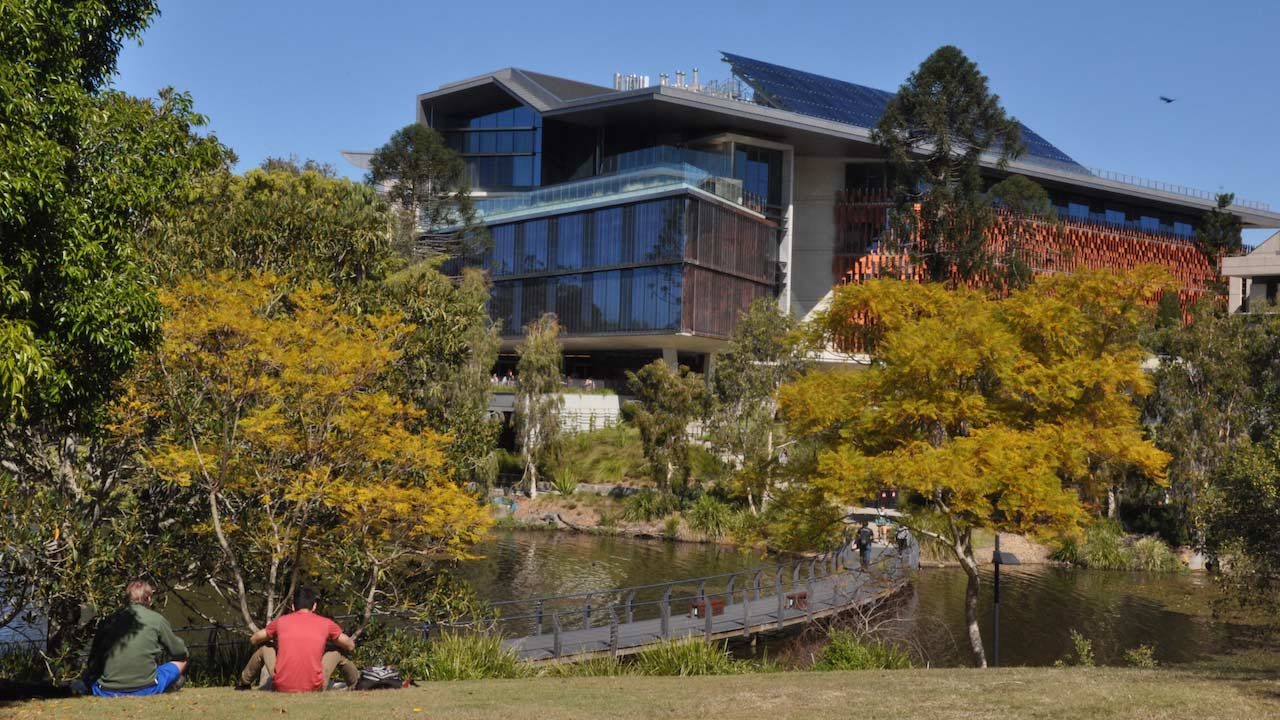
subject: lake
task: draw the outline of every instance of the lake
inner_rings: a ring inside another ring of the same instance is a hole
[[[1098,663],[1121,664],[1124,651],[1142,644],[1153,645],[1161,663],[1187,662],[1226,650],[1256,634],[1256,628],[1212,621],[1207,611],[1216,594],[1211,577],[1203,574],[1165,574],[1095,571],[1047,566],[1020,566],[1002,569],[1001,620],[1001,662],[1006,665],[1050,665],[1070,650],[1069,633],[1073,628],[1092,640]],[[485,558],[463,564],[459,574],[473,585],[482,598],[493,601],[572,593],[662,582],[747,569],[771,560],[759,553],[720,545],[667,542],[623,537],[532,531],[498,532],[476,549]],[[969,656],[964,639],[963,608],[965,577],[960,569],[921,569],[911,588],[895,605],[895,630],[936,665],[967,665]],[[982,628],[989,655],[993,638],[991,573],[988,568],[984,574]]]

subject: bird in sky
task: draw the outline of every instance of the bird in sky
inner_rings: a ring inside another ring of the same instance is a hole
[[[1177,99],[1162,95],[1158,97],[1162,101],[1167,104],[1172,103]]]

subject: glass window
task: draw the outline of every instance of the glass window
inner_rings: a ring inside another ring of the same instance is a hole
[[[540,272],[548,269],[548,220],[542,219],[524,223],[523,249],[524,261],[522,265],[522,272]]]
[[[513,158],[509,157],[497,157],[493,159],[495,163],[495,175],[494,182],[496,187],[507,188],[512,187],[513,183]]]
[[[491,270],[495,274],[509,274],[513,272],[516,266],[515,257],[515,224],[496,226],[490,229],[493,244]]]
[[[479,138],[479,153],[491,153],[495,152],[496,136],[498,134],[491,132],[482,132],[477,134]]]
[[[1090,210],[1088,205],[1080,203],[1070,202],[1067,209],[1069,215],[1073,217],[1086,218],[1089,216]]]
[[[1157,231],[1160,230],[1161,222],[1158,217],[1144,215],[1140,217],[1140,227],[1145,230]]]
[[[608,208],[594,211],[593,216],[593,232],[592,236],[595,252],[595,265],[600,266],[619,265],[624,260],[621,256],[622,242],[622,208]]]
[[[512,131],[512,152],[521,153],[528,153],[533,152],[533,136],[536,131],[520,130],[516,131]]]
[[[1181,221],[1175,221],[1173,224],[1173,230],[1175,234],[1186,236],[1190,236],[1194,235],[1194,227],[1189,223]]]
[[[515,157],[511,159],[512,169],[512,185],[516,187],[529,187],[535,184],[533,176],[533,159],[530,157]]]
[[[1121,225],[1125,224],[1128,218],[1123,210],[1107,209],[1105,212],[1107,222],[1114,224]]]
[[[495,133],[495,152],[502,153],[509,153],[513,152],[513,133],[510,131],[500,131]]]
[[[560,269],[577,269],[585,267],[586,263],[583,255],[584,235],[584,218],[581,214],[558,217],[555,224],[556,248],[555,268]]]

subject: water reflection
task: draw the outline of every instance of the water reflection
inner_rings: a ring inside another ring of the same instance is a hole
[[[1216,592],[1207,576],[1105,572],[1030,566],[1002,570],[1001,662],[1006,665],[1049,665],[1070,649],[1069,631],[1074,628],[1092,640],[1098,663],[1122,664],[1124,651],[1140,644],[1154,644],[1159,662],[1185,662],[1225,650],[1250,636],[1251,628],[1211,621],[1206,611]],[[573,593],[662,582],[747,569],[770,561],[758,553],[720,546],[662,542],[630,538],[539,532],[510,532],[498,534],[478,548],[485,558],[464,564],[459,573],[486,599],[494,601]],[[919,646],[931,648],[929,661],[936,665],[964,665],[970,660],[963,639],[963,605],[965,576],[957,569],[927,569],[919,572],[912,593],[903,598],[903,612]],[[991,652],[991,576],[984,576],[981,621],[984,637]],[[937,642],[939,635],[949,634],[956,642]]]

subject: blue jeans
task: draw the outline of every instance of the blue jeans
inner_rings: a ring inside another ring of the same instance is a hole
[[[134,690],[119,691],[101,688],[96,680],[92,685],[91,689],[92,695],[106,697],[146,696],[164,693],[180,677],[181,673],[176,663],[168,662],[157,667],[155,684]]]
[[[868,544],[859,548],[860,560],[862,567],[867,567],[871,560],[872,552],[872,548],[870,544]]]

